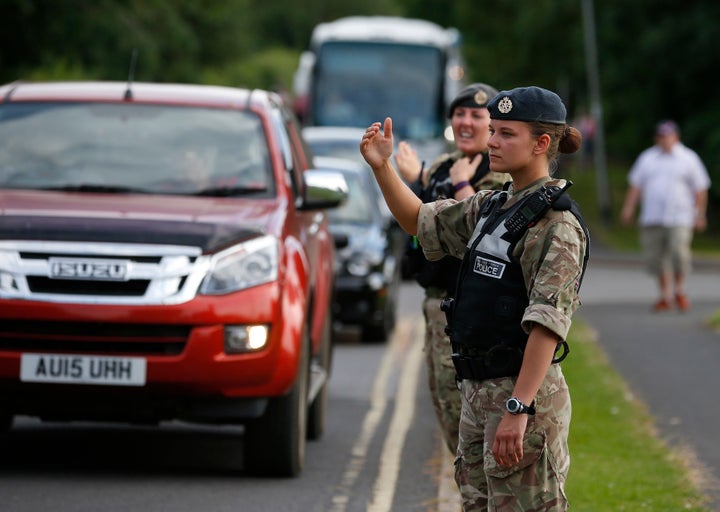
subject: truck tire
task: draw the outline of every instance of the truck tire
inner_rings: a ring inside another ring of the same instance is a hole
[[[300,358],[296,381],[290,392],[286,395],[274,398],[269,401],[265,414],[260,418],[248,423],[245,430],[244,449],[244,463],[246,471],[257,476],[286,477],[297,477],[303,470],[306,444],[307,414],[307,397],[309,373],[309,341],[306,333],[300,351]]]
[[[13,423],[13,414],[4,413],[0,411],[0,434],[8,432],[11,428]]]
[[[322,437],[325,428],[327,401],[327,393],[332,361],[332,317],[328,310],[323,330],[323,336],[321,342],[321,349],[318,358],[318,363],[325,372],[325,380],[320,390],[314,398],[308,410],[308,415],[307,438],[310,440],[317,440]]]

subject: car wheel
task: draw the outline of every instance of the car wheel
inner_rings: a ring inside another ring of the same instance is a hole
[[[394,278],[388,288],[388,293],[385,302],[381,323],[369,323],[362,326],[362,340],[366,342],[377,342],[386,341],[391,335],[396,324],[397,305],[400,282],[400,269],[396,267],[396,272]]]
[[[328,310],[323,330],[323,338],[321,342],[321,349],[317,363],[324,372],[324,381],[320,389],[314,398],[308,412],[307,438],[311,440],[316,440],[320,438],[324,432],[326,417],[328,383],[330,376],[330,372],[332,360],[332,322],[330,313]]]
[[[362,331],[362,340],[366,342],[377,342],[386,341],[391,335],[396,323],[396,315],[395,304],[389,301],[384,313],[382,323],[378,324],[368,324],[363,326]]]
[[[298,373],[295,384],[289,394],[271,399],[265,413],[262,417],[247,424],[245,432],[245,467],[248,472],[259,476],[294,477],[301,473],[304,463],[306,440],[307,416],[308,368],[309,364],[308,358],[309,346],[307,334],[302,342]]]

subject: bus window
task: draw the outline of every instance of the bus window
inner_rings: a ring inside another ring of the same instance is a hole
[[[316,125],[365,126],[388,115],[393,117],[395,130],[399,137],[416,139],[439,137],[445,125],[444,105],[442,96],[444,75],[442,53],[436,48],[427,46],[374,43],[334,42],[322,46],[317,58],[313,97],[317,99],[311,105],[311,117]],[[386,87],[378,87],[378,84],[390,84]]]
[[[365,127],[388,116],[393,117],[393,129],[398,138],[416,141],[419,152],[424,151],[433,158],[442,151],[440,145],[448,142],[442,137],[447,124],[447,106],[464,85],[464,71],[459,44],[460,37],[456,29],[445,29],[429,21],[395,17],[371,16],[355,16],[317,25],[312,34],[309,50],[302,54],[294,79],[295,110],[304,125]]]

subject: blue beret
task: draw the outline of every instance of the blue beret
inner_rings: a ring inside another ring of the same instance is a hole
[[[565,124],[567,112],[565,107],[559,96],[553,92],[536,86],[514,88],[508,91],[502,91],[491,100],[487,106],[491,119],[508,120],[515,120],[529,122],[541,122],[555,124]]]
[[[473,83],[460,91],[452,101],[449,106],[448,113],[448,117],[452,117],[454,109],[460,106],[474,108],[486,108],[489,101],[498,94],[497,90],[491,86],[483,83]]]

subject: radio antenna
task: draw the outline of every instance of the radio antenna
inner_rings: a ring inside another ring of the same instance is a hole
[[[127,87],[123,98],[127,101],[132,100],[133,96],[131,88],[134,77],[138,51],[136,47],[132,51],[131,58],[128,75]]]

